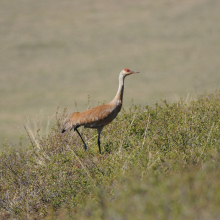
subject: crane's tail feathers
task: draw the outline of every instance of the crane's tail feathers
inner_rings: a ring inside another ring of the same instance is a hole
[[[76,113],[73,113],[67,117],[64,121],[64,124],[61,132],[63,133],[67,130],[70,129],[70,130],[74,128],[75,131],[74,124],[76,127],[75,123],[76,125],[74,118],[78,113],[79,115],[79,112],[74,112]],[[77,127],[79,127],[78,124]]]
[[[63,127],[61,132],[63,133],[67,130],[72,127],[70,122],[68,121],[64,123]]]

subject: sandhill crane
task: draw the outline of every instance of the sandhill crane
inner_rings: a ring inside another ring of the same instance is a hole
[[[100,137],[103,127],[111,122],[115,119],[117,115],[120,111],[122,106],[123,97],[124,85],[124,81],[125,77],[134,73],[139,73],[139,72],[128,70],[130,69],[124,69],[120,72],[119,77],[119,85],[117,93],[113,100],[107,104],[95,107],[90,109],[83,112],[77,112],[73,113],[70,115],[65,119],[63,127],[62,132],[63,133],[68,129],[76,131],[80,137],[84,145],[84,149],[87,150],[87,146],[78,130],[77,129],[78,127],[83,126],[86,128],[93,128],[97,129],[98,133],[98,142],[99,152],[101,155]]]

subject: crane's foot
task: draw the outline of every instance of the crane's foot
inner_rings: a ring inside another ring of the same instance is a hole
[[[84,149],[87,150],[87,146],[84,142]]]

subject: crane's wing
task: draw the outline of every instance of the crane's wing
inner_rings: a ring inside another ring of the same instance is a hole
[[[99,106],[80,113],[80,121],[78,121],[78,123],[85,126],[86,127],[93,128],[97,128],[102,127],[110,123],[117,115],[120,110],[119,108],[114,106],[110,104],[106,104],[106,105]]]
[[[110,123],[117,115],[121,108],[121,104],[116,106],[111,103],[108,103],[108,104],[95,107],[80,113],[81,112],[77,112],[73,113],[66,118],[63,126],[62,133],[66,131],[66,130],[70,128],[71,129],[75,126],[80,127],[78,126],[83,126],[89,128],[99,128],[104,126]]]

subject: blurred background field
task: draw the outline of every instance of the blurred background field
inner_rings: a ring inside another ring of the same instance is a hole
[[[215,91],[220,83],[220,0],[185,0],[181,1],[167,0],[159,0],[155,1],[147,0],[96,1],[87,0],[77,1],[65,0],[61,1],[55,0],[39,1],[29,0],[9,0],[0,2],[0,133],[0,140],[1,144],[6,139],[13,143],[18,143],[20,137],[24,131],[23,125],[33,120],[39,123],[46,131],[46,124],[53,116],[59,107],[60,111],[67,106],[68,112],[85,110],[88,106],[88,94],[91,107],[112,100],[118,88],[118,74],[124,67],[141,72],[140,74],[131,76],[126,79],[125,85],[124,108],[128,108],[133,104],[150,105],[163,99],[170,101],[176,100],[180,97],[187,98],[189,93],[192,99],[198,94]]]

